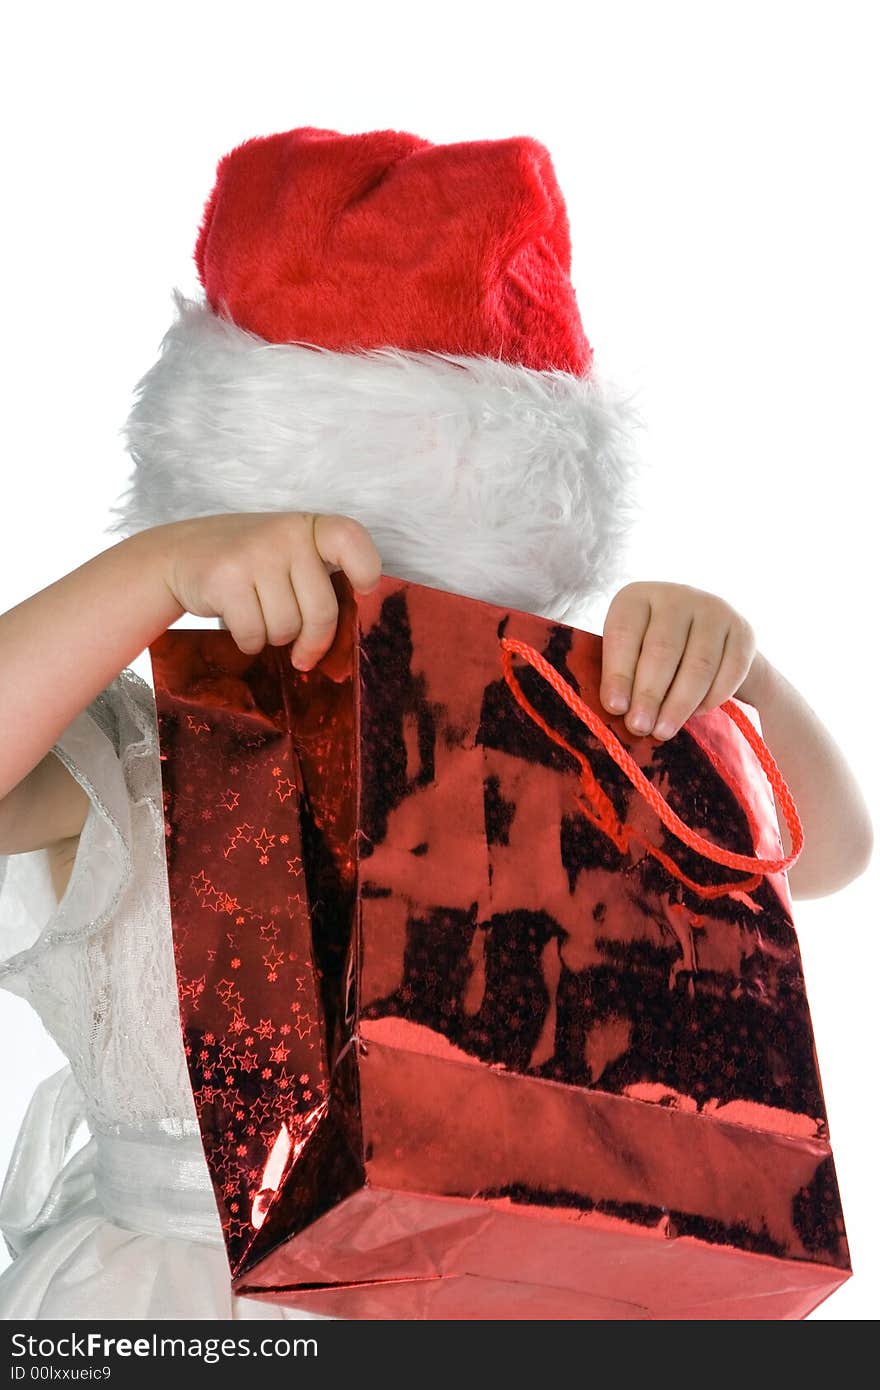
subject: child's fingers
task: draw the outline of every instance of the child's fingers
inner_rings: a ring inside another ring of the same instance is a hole
[[[302,617],[302,627],[290,653],[291,664],[302,670],[310,669],[324,656],[333,644],[338,624],[339,614],[338,600],[325,563],[313,545],[308,544],[295,557],[295,567],[291,572],[291,580]]]
[[[220,612],[225,625],[230,632],[240,650],[247,655],[255,655],[262,651],[266,644],[267,634],[260,601],[255,587],[251,584],[236,584],[229,597],[224,599]]]
[[[651,606],[646,590],[632,583],[617,592],[611,602],[603,629],[600,699],[604,707],[614,713],[620,713],[627,709],[630,702],[633,680],[644,634],[650,618]]]
[[[282,567],[281,563],[276,561],[275,567],[257,576],[255,582],[264,619],[268,644],[275,646],[283,646],[293,641],[300,635],[303,625],[303,619],[290,571]]]
[[[718,682],[724,658],[725,645],[729,629],[722,624],[695,616],[679,666],[659,710],[652,732],[655,738],[664,739],[674,735]]]
[[[344,571],[354,590],[359,593],[368,593],[378,584],[382,574],[382,559],[369,531],[355,519],[341,514],[319,514],[314,517],[313,537],[315,547],[320,557],[334,567]]]
[[[633,682],[630,705],[625,722],[631,732],[641,735],[648,733],[653,727],[660,707],[674,678],[686,646],[694,612],[689,605],[675,604],[652,612],[649,624],[644,636]]]
[[[712,684],[697,707],[702,712],[715,708],[739,689],[749,672],[756,652],[756,639],[752,628],[743,620],[733,623],[728,631],[720,665]]]

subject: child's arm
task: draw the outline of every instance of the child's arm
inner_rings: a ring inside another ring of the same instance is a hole
[[[266,646],[295,642],[291,656],[306,670],[333,644],[339,607],[329,574],[340,567],[358,591],[369,591],[381,578],[381,558],[368,532],[356,520],[340,515],[281,513],[228,513],[169,523],[125,539],[0,616],[0,852],[19,853],[77,835],[82,828],[87,798],[51,751],[60,734],[131,661],[185,613],[222,617],[241,650],[254,655]]]
[[[70,723],[135,657],[185,612],[171,591],[165,579],[169,527],[157,527],[117,543],[0,616],[0,850],[9,854],[43,846],[78,834],[87,808],[87,796],[57,758],[47,752]]]
[[[833,893],[861,874],[870,862],[874,832],[864,797],[841,751],[797,690],[757,651],[752,628],[724,599],[689,586],[657,581],[637,581],[622,588],[612,599],[604,625],[600,702],[612,712],[626,711],[625,722],[633,733],[651,733],[658,739],[674,736],[692,713],[709,711],[733,696],[757,708],[764,738],[791,791],[804,827],[804,850],[788,873],[792,897],[807,898]],[[786,855],[792,848],[782,815],[779,826]]]
[[[791,791],[804,828],[804,850],[787,874],[793,898],[813,898],[833,893],[860,875],[870,862],[873,848],[873,830],[867,805],[849,765],[831,735],[798,691],[761,653],[757,653],[747,688],[749,694],[737,696],[757,708],[764,738]],[[791,840],[781,811],[778,817],[785,855],[791,852]]]

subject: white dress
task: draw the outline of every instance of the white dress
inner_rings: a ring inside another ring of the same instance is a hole
[[[69,882],[59,904],[52,887],[46,850],[0,857],[0,985],[29,1000],[70,1063],[37,1087],[21,1127],[0,1196],[0,1229],[14,1259],[0,1276],[0,1319],[302,1319],[318,1316],[232,1295],[221,1229],[190,1090],[179,1023],[164,846],[164,826],[155,701],[151,686],[127,668],[65,729],[53,749],[88,794],[90,803]],[[73,1141],[85,1120],[90,1138],[77,1149]]]

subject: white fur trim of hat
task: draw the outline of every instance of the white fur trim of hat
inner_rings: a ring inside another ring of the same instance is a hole
[[[534,370],[492,358],[383,348],[341,352],[303,343],[269,343],[174,289],[177,318],[163,338],[159,359],[135,386],[136,400],[123,431],[135,468],[107,531],[125,536],[180,519],[230,512],[303,511],[353,516],[369,531],[380,553],[385,574],[564,622],[587,602],[608,595],[624,574],[626,542],[641,511],[637,488],[644,468],[634,437],[643,424],[632,397],[598,376]]]

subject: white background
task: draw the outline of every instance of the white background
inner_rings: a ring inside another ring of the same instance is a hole
[[[633,552],[631,577],[684,582],[722,595],[751,621],[764,654],[800,689],[835,737],[877,810],[876,511],[878,351],[877,50],[871,4],[677,3],[391,5],[304,7],[287,4],[21,5],[6,24],[2,78],[2,265],[5,377],[0,535],[0,612],[16,604],[114,542],[102,529],[129,473],[120,435],[136,381],[152,363],[172,318],[171,287],[198,292],[191,250],[219,156],[248,137],[310,124],[350,132],[395,126],[438,142],[529,134],[548,144],[569,206],[578,302],[598,366],[640,391],[650,501]],[[880,1005],[876,867],[840,893],[794,904],[856,1275],[815,1317],[874,1319],[880,1304],[880,1204],[877,1200],[877,1021]],[[0,1170],[34,1084],[64,1060],[20,999],[0,994],[0,1047],[5,1077],[0,1118]],[[46,650],[46,679],[64,679]],[[149,680],[146,653],[133,666]]]

